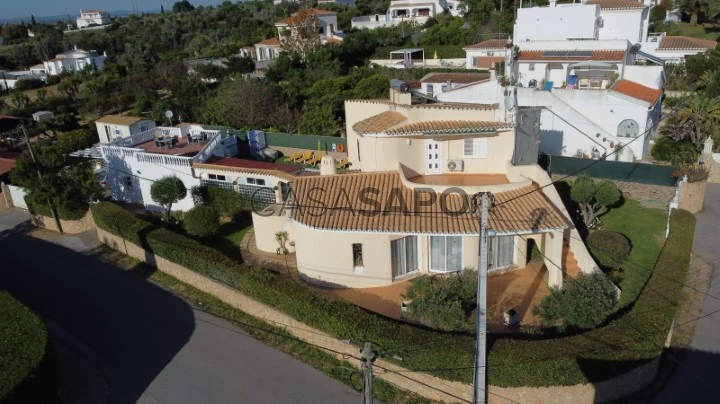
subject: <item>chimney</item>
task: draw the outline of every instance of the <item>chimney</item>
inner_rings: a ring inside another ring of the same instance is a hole
[[[74,50],[77,50],[78,49],[76,44],[75,46],[74,44]]]
[[[558,0],[549,0],[549,7],[556,7],[557,1]]]
[[[497,79],[496,70],[496,66],[494,61],[492,61],[489,70],[490,76],[490,80],[495,80]]]
[[[447,88],[446,91],[452,89],[452,82],[449,78],[446,83]]]
[[[320,175],[324,176],[327,175],[333,175],[337,174],[336,164],[334,157],[329,155],[326,155],[322,157],[320,164]]]

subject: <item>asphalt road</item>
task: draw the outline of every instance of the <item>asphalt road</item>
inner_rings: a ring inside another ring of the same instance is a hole
[[[49,241],[26,235],[20,226],[14,227],[23,217],[23,212],[11,211],[0,212],[0,289],[5,289],[47,320],[54,339],[59,346],[63,385],[73,394],[71,402],[154,403],[258,403],[273,402],[296,403],[329,403],[360,402],[361,395],[343,384],[308,366],[249,337],[240,329],[223,320],[195,309],[182,299],[137,275],[102,262],[90,254],[82,252],[86,238],[56,237]],[[71,249],[61,246],[69,241]]]
[[[712,280],[704,302],[703,309],[697,322],[690,350],[684,353],[681,364],[677,368],[664,388],[655,398],[654,403],[717,403],[720,398],[720,322],[720,184],[708,184],[705,197],[703,212],[697,215],[693,252],[712,265],[714,270]]]

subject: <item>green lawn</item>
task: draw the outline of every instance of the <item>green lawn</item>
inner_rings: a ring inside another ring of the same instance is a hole
[[[252,228],[252,221],[249,214],[234,218],[233,221],[221,225],[217,236],[213,237],[208,244],[217,249],[227,256],[239,262],[242,262],[242,258],[240,252],[240,245],[245,234],[248,230]]]
[[[713,40],[717,40],[720,35],[720,25],[712,22],[708,23],[693,25],[684,22],[674,26],[677,27],[678,35],[688,36],[697,38]]]
[[[624,266],[624,277],[619,286],[622,290],[619,308],[635,301],[649,278],[661,250],[664,236],[666,221],[666,212],[661,209],[653,209],[644,207],[637,201],[630,199],[626,199],[622,206],[611,210],[600,218],[604,224],[602,229],[620,232],[630,239],[632,246],[630,257]]]

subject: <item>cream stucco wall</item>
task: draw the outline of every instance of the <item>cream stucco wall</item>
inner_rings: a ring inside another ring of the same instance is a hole
[[[256,246],[260,251],[272,253],[276,252],[279,247],[278,243],[275,239],[275,233],[282,231],[288,231],[288,239],[285,245],[289,252],[295,252],[295,246],[290,244],[295,240],[292,224],[290,220],[284,215],[263,216],[253,211],[252,218],[255,235]]]

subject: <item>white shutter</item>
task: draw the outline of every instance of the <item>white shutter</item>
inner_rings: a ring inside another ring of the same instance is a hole
[[[473,156],[477,158],[487,158],[487,138],[474,138],[473,141]]]
[[[476,138],[472,139],[465,139],[463,147],[464,151],[464,157],[479,158],[487,158],[487,138]]]

